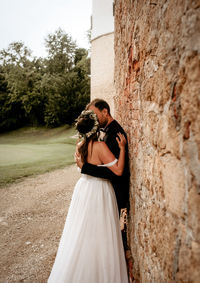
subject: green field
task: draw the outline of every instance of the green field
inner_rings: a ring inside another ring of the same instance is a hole
[[[75,135],[75,130],[67,126],[55,128],[56,129],[36,128],[25,128],[14,131],[8,133],[0,134],[0,185],[12,182],[23,177],[43,173],[54,169],[61,168],[74,163],[74,155],[76,140],[73,136]]]

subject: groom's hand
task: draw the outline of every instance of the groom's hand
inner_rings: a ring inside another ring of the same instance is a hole
[[[77,165],[81,170],[83,165],[83,164],[80,154],[79,155],[76,151],[75,156],[75,160]]]

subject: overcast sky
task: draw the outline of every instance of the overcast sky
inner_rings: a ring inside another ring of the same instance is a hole
[[[92,0],[0,0],[0,50],[8,47],[9,43],[16,41],[23,41],[27,47],[33,51],[33,55],[38,57],[45,56],[44,38],[50,33],[54,33],[56,29],[61,28],[76,41],[77,45],[80,47],[88,48],[88,41],[86,33],[90,28],[90,21]]]

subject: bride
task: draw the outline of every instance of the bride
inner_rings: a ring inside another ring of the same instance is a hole
[[[118,211],[115,194],[112,186],[109,180],[93,177],[88,175],[82,174],[75,187],[62,235],[53,267],[47,283],[128,283],[127,271],[120,229]],[[76,128],[82,138],[81,142],[77,144],[76,151],[80,155],[83,162],[88,162],[100,166],[106,166],[117,175],[121,175],[124,169],[125,151],[126,138],[119,132],[117,140],[120,150],[118,161],[104,142],[98,142],[98,135],[99,125],[96,114],[90,110],[84,110],[77,119]]]

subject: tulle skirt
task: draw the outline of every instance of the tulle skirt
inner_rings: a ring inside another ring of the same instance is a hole
[[[83,174],[77,183],[73,192],[72,199],[61,238],[55,261],[49,278],[47,283],[128,283],[127,271],[122,240],[119,224],[119,217],[116,199],[112,185],[108,180],[97,178]]]

